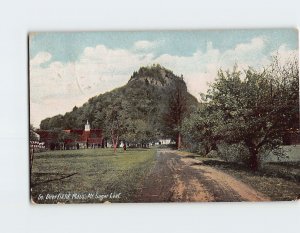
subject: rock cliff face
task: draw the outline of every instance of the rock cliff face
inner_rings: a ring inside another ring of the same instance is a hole
[[[133,82],[144,82],[145,84],[149,84],[153,86],[163,87],[167,87],[171,86],[177,81],[183,81],[182,77],[175,76],[173,72],[159,65],[153,65],[149,67],[142,67],[136,72],[134,72],[130,79],[128,83],[129,84]]]

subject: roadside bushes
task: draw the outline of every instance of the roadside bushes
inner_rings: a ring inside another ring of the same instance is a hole
[[[216,150],[211,150],[207,155],[206,153],[206,157],[211,158],[219,158],[220,156],[219,157],[219,152]]]
[[[223,141],[221,141],[221,142],[217,144],[218,152],[218,157],[219,157],[224,160],[230,162],[240,162],[246,164],[249,162],[250,156],[249,150],[247,148],[243,143],[238,143],[230,144]]]
[[[278,147],[273,149],[266,146],[264,147],[263,147],[259,153],[259,154],[261,158],[264,158],[262,162],[261,160],[262,164],[263,162],[276,161],[284,161],[289,158],[288,153],[289,151],[290,153],[291,149],[285,148],[282,146],[278,146]]]

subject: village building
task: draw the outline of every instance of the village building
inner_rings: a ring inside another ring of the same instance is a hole
[[[176,143],[174,141],[173,142],[171,138],[161,138],[156,142],[152,144],[157,146],[158,145],[168,145]]]
[[[159,144],[162,145],[166,145],[171,144],[171,139],[169,138],[161,138],[163,139],[159,139]]]
[[[104,146],[104,141],[101,129],[92,129],[88,121],[87,121],[84,129],[70,129],[58,131],[56,130],[39,130],[35,131],[40,135],[40,141],[44,143],[45,148],[53,150],[57,149],[61,150],[68,149],[76,149],[95,148],[99,148]]]

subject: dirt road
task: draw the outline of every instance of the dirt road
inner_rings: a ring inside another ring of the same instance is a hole
[[[225,173],[212,167],[203,164],[198,160],[186,156],[180,155],[175,151],[169,150],[158,150],[156,157],[156,164],[144,180],[142,188],[137,194],[135,200],[138,202],[183,202],[224,201],[228,202],[237,201],[269,201],[268,197],[256,191],[244,183]]]

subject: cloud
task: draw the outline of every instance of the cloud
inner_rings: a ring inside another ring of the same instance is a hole
[[[183,74],[189,90],[195,97],[200,98],[200,93],[205,93],[208,88],[208,84],[213,82],[217,78],[217,73],[220,68],[225,69],[231,68],[236,64],[241,70],[250,66],[252,67],[259,68],[271,61],[269,59],[269,54],[265,54],[266,40],[260,37],[254,37],[251,41],[238,44],[233,48],[222,52],[213,46],[212,42],[207,42],[207,47],[205,52],[199,50],[190,56],[174,56],[167,54],[162,55],[155,60],[155,62],[165,66],[178,74]]]
[[[140,41],[136,41],[134,44],[134,49],[137,50],[149,50],[154,48],[158,46],[159,42],[155,41],[141,40]]]
[[[52,55],[50,53],[46,52],[39,52],[34,58],[30,60],[30,66],[37,66],[46,62],[50,61],[52,57]]]
[[[256,37],[250,40],[252,41],[249,43],[243,43],[239,44],[235,47],[234,51],[238,53],[243,53],[247,52],[260,51],[265,45],[265,40],[261,37]]]
[[[282,44],[279,48],[271,53],[272,56],[277,56],[278,60],[280,65],[283,65],[290,61],[294,59],[298,59],[298,55],[299,51],[295,49],[296,50],[289,49],[287,45],[286,44]]]
[[[51,62],[52,54],[45,52],[40,52],[34,58],[30,60],[30,81],[31,121],[37,127],[41,120],[48,117],[71,110],[75,105],[80,106],[91,97],[111,90],[126,84],[133,72],[141,67],[158,63],[171,70],[178,75],[183,75],[189,90],[195,97],[200,98],[199,92],[207,92],[208,84],[213,82],[217,76],[217,72],[219,68],[225,69],[232,68],[235,63],[242,69],[251,66],[255,68],[259,68],[270,62],[270,57],[274,51],[270,54],[266,54],[265,50],[267,41],[263,38],[257,37],[247,42],[238,44],[234,47],[225,51],[221,51],[213,46],[212,42],[207,42],[207,47],[205,51],[198,50],[189,56],[179,56],[167,54],[163,54],[159,56],[154,56],[150,48],[154,46],[155,42],[145,41],[138,41],[133,45],[137,50],[128,49],[113,49],[101,44],[94,47],[86,47],[81,54],[77,61],[66,63],[55,61]],[[279,55],[286,58],[298,51],[296,50],[291,50],[285,45],[281,45],[278,50]],[[42,66],[46,62],[50,62],[48,66]],[[144,49],[143,51],[136,48]]]
[[[235,48],[225,51],[220,58],[220,67],[226,67],[231,66],[235,63],[239,64],[241,68],[247,68],[248,66],[257,67],[263,66],[269,60],[268,58],[269,54],[266,54],[264,50],[266,46],[266,41],[264,38],[260,37],[256,37],[252,39],[251,40],[251,41],[247,43],[241,43],[236,45]]]
[[[153,57],[152,53],[141,54],[121,49],[110,49],[103,45],[85,48],[78,61],[66,63],[55,61],[51,62],[48,66],[40,66],[51,59],[51,54],[42,52],[37,54],[34,58],[30,60],[30,91],[31,113],[31,122],[38,128],[41,119],[71,110],[75,105],[80,106],[91,97],[111,90],[122,85],[126,84],[131,74],[141,66],[151,64]]]

